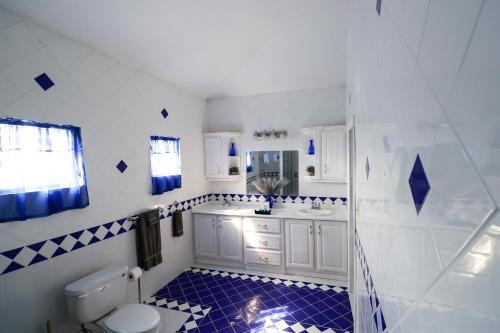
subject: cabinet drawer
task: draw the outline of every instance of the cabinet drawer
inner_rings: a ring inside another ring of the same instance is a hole
[[[280,233],[281,229],[281,222],[279,219],[257,218],[244,218],[244,230],[251,232],[263,232],[276,233]]]
[[[245,243],[247,247],[259,248],[268,249],[281,250],[281,235],[274,234],[256,233],[247,231],[245,234]]]
[[[268,251],[256,250],[248,248],[246,250],[246,259],[247,263],[251,263],[264,265],[279,266],[281,265],[281,252],[275,251]]]

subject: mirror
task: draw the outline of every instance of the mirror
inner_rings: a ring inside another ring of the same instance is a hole
[[[278,180],[284,178],[288,179],[289,183],[282,189],[280,195],[293,195],[297,196],[299,192],[298,169],[298,151],[252,151],[246,153],[246,162],[247,178],[246,180],[247,194],[261,194],[251,183],[259,177],[270,177]]]

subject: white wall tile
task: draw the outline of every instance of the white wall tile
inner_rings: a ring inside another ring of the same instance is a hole
[[[0,47],[0,69],[1,69],[9,65],[17,59],[20,55],[20,54],[15,47],[13,43],[12,44],[8,38],[7,34],[4,30],[0,30],[0,45],[2,45],[2,47]]]
[[[427,18],[428,9],[430,1],[428,0],[406,0],[404,4],[404,9],[401,21],[401,34],[415,58],[418,54],[424,26]]]
[[[0,29],[2,29],[12,25],[20,21],[21,20],[20,18],[5,11],[1,9],[0,10]]]
[[[470,39],[483,1],[476,0],[472,1],[468,0],[446,0],[444,1],[432,1],[430,7],[418,59],[418,61],[441,103],[445,103],[448,99]]]
[[[46,46],[56,41],[62,37],[61,35],[55,32],[45,28],[33,22],[26,22],[27,25],[36,37],[42,46]]]
[[[73,41],[67,38],[62,38],[57,41],[47,46],[47,50],[54,58],[60,66],[64,69],[66,69],[72,65],[85,56],[91,53],[92,51],[91,49]]]
[[[500,204],[500,161],[498,160],[500,144],[500,137],[497,132],[500,125],[500,102],[498,95],[500,88],[500,78],[498,74],[500,66],[500,44],[496,42],[500,33],[500,27],[497,19],[500,12],[500,4],[496,1],[486,1],[462,69],[452,96],[446,107],[446,111],[462,138],[469,153],[487,185],[490,192],[495,198],[496,202]]]
[[[4,30],[12,44],[16,47],[20,54],[27,55],[43,47],[34,34],[24,22],[20,22],[15,24],[4,29]]]

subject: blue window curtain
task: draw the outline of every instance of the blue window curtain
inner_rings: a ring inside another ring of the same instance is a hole
[[[2,118],[0,122],[0,222],[6,222],[46,216],[67,210],[83,208],[89,205],[83,156],[80,128],[67,125],[62,126],[7,118]]]
[[[155,136],[151,136],[150,141],[151,168],[152,174],[152,194],[155,195],[161,194],[177,188],[181,188],[182,183],[181,176],[180,138],[178,138]]]

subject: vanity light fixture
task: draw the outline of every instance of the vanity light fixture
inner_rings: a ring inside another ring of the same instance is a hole
[[[288,130],[284,129],[277,130],[273,128],[274,129],[268,130],[263,130],[259,131],[255,130],[254,135],[253,133],[254,138],[261,140],[264,139],[275,139],[286,138],[288,135]]]

